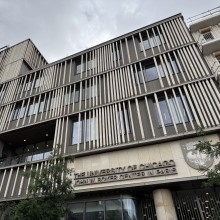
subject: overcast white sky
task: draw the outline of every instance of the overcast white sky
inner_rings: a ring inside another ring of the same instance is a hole
[[[57,60],[118,36],[160,20],[178,13],[182,13],[185,19],[216,7],[220,5],[220,0],[0,0],[0,48],[6,45],[12,45],[31,37],[31,39],[49,62]]]

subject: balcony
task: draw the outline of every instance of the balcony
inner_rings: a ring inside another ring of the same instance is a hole
[[[35,152],[35,154],[24,154],[11,157],[4,158],[0,158],[0,168],[14,165],[26,163],[30,163],[34,162],[48,159],[51,156],[52,152],[53,151],[48,151],[44,152],[38,152],[40,153]]]

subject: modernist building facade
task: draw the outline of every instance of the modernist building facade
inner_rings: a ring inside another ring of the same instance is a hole
[[[0,153],[1,157],[0,168],[0,201],[18,200],[27,197],[30,178],[22,176],[22,172],[28,169],[42,169],[51,151],[58,145],[63,156],[74,155],[74,162],[67,165],[75,170],[73,178],[76,197],[69,205],[74,213],[66,219],[77,220],[119,220],[210,219],[220,207],[220,196],[218,188],[206,189],[201,188],[201,182],[206,178],[199,171],[200,166],[212,167],[215,163],[214,159],[197,153],[194,145],[199,139],[196,134],[199,127],[203,127],[207,133],[206,140],[219,141],[220,107],[220,91],[214,74],[202,55],[196,41],[186,26],[181,13],[168,18],[73,55],[50,64],[48,64],[30,40],[1,51],[0,92]],[[14,70],[10,59],[21,63]],[[17,53],[13,50],[24,51]]]

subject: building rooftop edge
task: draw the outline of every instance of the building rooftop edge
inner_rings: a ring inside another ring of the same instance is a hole
[[[173,19],[179,17],[183,18],[183,17],[182,13],[178,13],[176,14],[161,20],[155,22],[140,28],[134,30],[119,36],[111,39],[107,41],[101,43],[86,49],[73,54],[55,61],[47,64],[38,68],[31,70],[27,72],[23,75],[22,76],[30,74],[30,73],[35,72],[39,70],[43,69],[64,61],[68,59],[74,58],[92,50],[93,50],[111,42],[122,39],[126,37],[139,32],[147,28],[149,28],[165,22]],[[29,38],[16,44],[10,47],[16,46],[17,45],[28,40],[32,42],[34,46],[38,49],[31,39]],[[11,79],[3,82],[4,83],[0,83],[0,85],[8,82],[17,78],[20,78],[21,76],[19,76]],[[39,50],[38,51],[41,53]],[[42,54],[41,55],[44,57]],[[45,57],[44,59],[46,60]]]

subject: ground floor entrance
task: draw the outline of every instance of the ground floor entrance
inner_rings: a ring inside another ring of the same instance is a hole
[[[67,220],[163,220],[167,219],[190,220],[195,220],[220,219],[220,188],[207,189],[201,188],[199,189],[182,190],[164,189],[156,189],[149,193],[144,192],[133,195],[129,194],[111,195],[99,196],[95,198],[82,199],[78,201],[68,204],[73,214],[67,217]]]

